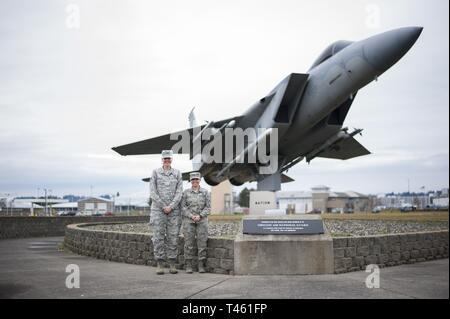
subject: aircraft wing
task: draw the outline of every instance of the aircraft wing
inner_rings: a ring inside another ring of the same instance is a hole
[[[372,154],[363,146],[355,139],[352,136],[346,139],[333,145],[327,149],[317,155],[317,157],[325,158],[346,160],[357,157]]]
[[[180,138],[182,132],[188,131],[190,136],[190,140],[192,144],[193,128],[189,128],[184,131],[181,131],[164,135],[157,137],[144,140],[137,142],[116,147],[111,148],[121,155],[137,155],[156,154],[160,154],[163,150],[167,150],[171,149],[179,140],[171,140],[170,138],[172,134],[174,134]],[[214,122],[214,127],[219,127],[230,121],[235,120],[238,125],[238,120],[242,117],[236,117],[228,119],[217,122]],[[205,124],[199,127],[201,129],[205,127]]]
[[[177,142],[177,140],[171,140],[170,138],[171,134],[168,134],[149,139],[112,148],[112,149],[121,155],[133,155],[156,154],[160,154],[163,150],[167,150],[172,148]],[[192,138],[192,128],[187,130]]]

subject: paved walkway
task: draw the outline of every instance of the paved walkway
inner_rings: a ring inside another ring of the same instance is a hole
[[[281,299],[314,298],[449,298],[449,264],[448,259],[380,269],[380,289],[368,289],[364,283],[368,273],[363,272],[335,275],[307,276],[233,276],[195,273],[191,275],[180,273],[176,275],[167,274],[163,276],[156,275],[153,267],[117,263],[95,259],[57,250],[62,240],[62,236],[61,237],[37,238],[0,240],[0,298],[181,298],[271,298]],[[80,288],[69,289],[64,285],[68,275],[65,271],[68,264],[77,264],[80,270]]]

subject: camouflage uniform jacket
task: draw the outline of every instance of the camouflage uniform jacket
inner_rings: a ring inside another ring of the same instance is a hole
[[[182,175],[179,170],[172,168],[166,171],[161,167],[153,170],[152,175],[150,181],[150,197],[152,201],[151,210],[158,209],[162,210],[164,207],[169,206],[174,210],[178,209],[182,196],[183,192]]]
[[[193,216],[197,215],[201,216],[202,220],[206,218],[210,213],[211,208],[211,204],[210,193],[205,189],[201,187],[196,191],[191,188],[184,191],[181,204],[182,212],[183,216],[187,220],[193,222],[191,219]]]

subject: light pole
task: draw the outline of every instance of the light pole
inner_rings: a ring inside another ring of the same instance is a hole
[[[112,203],[112,212],[114,215],[115,207],[115,194],[111,194],[113,202]]]
[[[119,195],[119,192],[118,192],[114,194],[111,194],[111,196],[113,199],[113,204],[112,213],[115,213],[115,201],[116,197],[120,196]]]
[[[5,205],[6,207],[6,216],[8,216],[8,204],[11,205],[9,200],[9,196],[12,195],[8,193],[8,194],[5,195],[7,196],[6,199]]]
[[[49,209],[50,208],[48,212],[49,216],[53,215],[52,214],[52,205],[50,202],[49,207],[50,205]],[[49,189],[49,197],[53,196],[52,195],[52,191],[53,190]]]
[[[48,189],[44,188],[45,196],[45,210],[44,215],[47,216],[47,190]]]
[[[14,211],[13,209],[13,205],[14,207],[13,202],[15,201],[15,197],[13,197],[10,202],[10,215],[13,216]],[[14,195],[17,196],[17,195],[18,194]]]
[[[50,192],[52,191],[51,189],[43,188],[45,195],[45,206],[44,215],[47,216],[48,214],[48,202],[47,197],[48,199],[47,195],[49,191]]]

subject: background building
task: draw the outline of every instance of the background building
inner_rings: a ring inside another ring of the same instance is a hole
[[[142,199],[130,199],[132,198],[124,199],[122,198],[118,200],[115,200],[114,205],[114,212],[116,213],[120,213],[125,214],[133,212],[136,213],[136,212],[142,214],[150,214],[150,207],[149,200],[146,201]]]
[[[352,191],[342,192],[332,192],[329,187],[322,185],[313,188],[308,192],[277,192],[277,199],[280,209],[285,209],[289,213],[303,214],[312,212],[329,213],[341,213],[364,212],[372,210],[372,205],[369,196]]]
[[[277,193],[277,199],[280,209],[285,209],[289,213],[304,214],[312,211],[313,207],[312,192],[303,192],[287,191],[285,192],[281,191]]]
[[[443,189],[440,191],[433,193],[432,200],[432,205],[442,208],[448,208],[449,206],[449,189],[447,188],[448,189]]]
[[[89,197],[78,201],[78,212],[80,212],[87,215],[100,214],[112,213],[114,210],[114,205],[113,201],[104,198],[98,197]]]
[[[56,198],[43,198],[9,197],[2,197],[0,200],[0,215],[7,216],[48,216],[52,215],[52,211],[53,206],[64,203],[68,202],[67,200]]]
[[[66,213],[73,212],[71,213],[77,212],[78,206],[77,202],[70,202],[66,203],[63,203],[52,205],[52,213],[53,215],[56,211],[57,214],[62,213]]]
[[[432,206],[444,207],[448,207],[448,191],[449,190],[445,189],[440,191],[434,191],[417,193],[413,192],[393,193],[382,194],[377,196],[375,205],[379,206],[383,206],[390,209],[399,209],[405,206],[415,206],[419,210],[423,210],[428,208]]]
[[[211,213],[216,214],[222,214],[233,213],[234,206],[233,195],[233,191],[231,183],[227,180],[218,185],[211,188]]]

